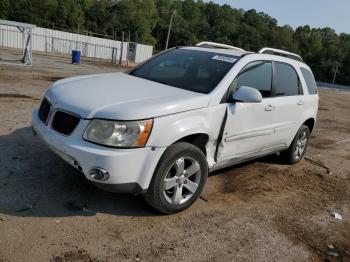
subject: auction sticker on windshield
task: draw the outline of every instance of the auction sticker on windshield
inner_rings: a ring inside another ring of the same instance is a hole
[[[223,56],[215,55],[216,56],[212,57],[212,59],[221,61],[230,63],[234,63],[237,59],[235,58]]]

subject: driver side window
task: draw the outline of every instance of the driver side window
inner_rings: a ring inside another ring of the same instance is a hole
[[[249,64],[244,68],[242,70],[238,75],[232,84],[232,91],[236,90],[242,86],[246,86],[254,88],[261,92],[263,98],[271,97],[272,93],[272,63],[268,61],[257,61]]]

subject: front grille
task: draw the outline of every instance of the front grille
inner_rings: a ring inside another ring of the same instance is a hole
[[[58,132],[63,134],[66,135],[70,135],[74,130],[78,124],[80,120],[80,118],[76,116],[65,112],[59,111],[57,111],[54,116],[51,124],[52,128]]]
[[[45,123],[46,123],[48,118],[51,106],[51,104],[49,102],[46,98],[44,98],[40,106],[39,111],[39,118]]]

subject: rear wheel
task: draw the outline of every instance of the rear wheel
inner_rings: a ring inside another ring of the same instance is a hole
[[[306,125],[302,125],[300,129],[298,131],[293,141],[288,149],[288,150],[281,152],[282,157],[287,163],[292,164],[298,163],[304,156],[306,151],[310,135],[310,131],[308,127]]]
[[[144,196],[145,200],[154,208],[160,212],[166,214],[170,214],[178,212],[190,207],[199,196],[206,182],[208,174],[208,168],[206,159],[202,151],[194,145],[188,143],[180,142],[169,147],[164,154],[159,163],[153,177],[148,190]]]

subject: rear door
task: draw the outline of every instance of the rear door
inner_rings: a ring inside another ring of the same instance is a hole
[[[274,133],[274,143],[277,144],[284,145],[287,147],[294,137],[301,124],[300,121],[302,119],[305,108],[305,101],[300,79],[295,69],[292,65],[285,63],[275,61],[273,64],[274,66],[274,77],[271,101],[273,109],[269,117],[272,117],[275,124]]]

